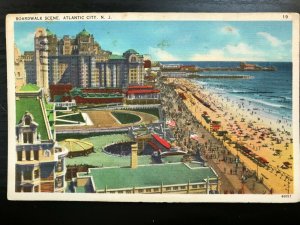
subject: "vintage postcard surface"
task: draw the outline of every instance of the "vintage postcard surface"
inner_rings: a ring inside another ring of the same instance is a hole
[[[256,13],[252,14],[188,13],[90,13],[86,14],[22,14],[8,15],[6,23],[8,83],[9,128],[8,198],[12,200],[68,200],[91,201],[206,202],[294,202],[299,200],[299,15],[295,13]]]

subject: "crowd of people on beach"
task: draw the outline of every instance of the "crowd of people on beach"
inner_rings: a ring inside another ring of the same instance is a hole
[[[222,94],[215,94],[196,85],[186,79],[168,79],[166,83],[172,86],[170,90],[177,90],[172,97],[173,102],[166,102],[166,109],[170,108],[173,103],[178,104],[181,110],[185,109],[193,114],[203,111],[204,107],[197,100],[200,98],[210,105],[210,110],[207,106],[205,109],[213,120],[220,120],[222,124],[222,130],[226,130],[230,139],[241,144],[254,151],[259,157],[267,158],[272,168],[278,168],[276,172],[279,172],[292,179],[292,171],[291,166],[285,166],[293,164],[292,148],[293,138],[292,140],[291,124],[286,120],[275,120],[272,118],[263,117],[258,113],[258,109],[245,100],[237,102],[237,101],[221,95]],[[175,137],[183,140],[183,145],[187,142],[185,133],[179,130],[175,130]],[[172,118],[176,120],[183,116],[182,112],[177,115],[173,113]],[[185,93],[185,99],[180,99],[180,95],[177,93]],[[197,121],[199,119],[195,117],[190,120]],[[185,104],[179,103],[181,102],[185,102]]]

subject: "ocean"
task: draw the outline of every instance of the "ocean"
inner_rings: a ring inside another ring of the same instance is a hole
[[[292,118],[292,63],[288,62],[248,62],[246,63],[255,64],[261,66],[272,66],[276,67],[276,71],[218,71],[200,72],[199,75],[248,75],[254,77],[250,79],[194,79],[195,82],[207,89],[216,93],[220,93],[225,96],[235,100],[239,103],[246,101],[250,102],[251,106],[257,109],[257,113],[263,116],[274,117],[274,119],[285,120],[291,122]],[[188,62],[160,62],[163,64],[171,64],[194,65],[201,67],[239,67],[240,63],[238,62]]]

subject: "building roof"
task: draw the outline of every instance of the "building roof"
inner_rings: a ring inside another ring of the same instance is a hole
[[[65,147],[70,151],[68,152],[77,152],[89,150],[89,149],[94,147],[94,145],[86,141],[84,141],[77,139],[65,139],[64,141],[60,142],[60,146],[61,145]]]
[[[204,182],[208,178],[217,178],[217,176],[211,168],[207,167],[196,167],[192,168],[183,163],[170,163],[166,164],[146,165],[140,166],[134,169],[129,167],[117,168],[90,168],[88,176],[84,173],[78,173],[78,177],[92,176],[95,186],[95,190],[114,189],[148,187],[158,186],[165,185],[173,185]]]
[[[149,85],[135,85],[131,86],[128,86],[128,89],[153,89],[153,86]]]
[[[82,36],[88,36],[91,34],[89,32],[84,29],[77,35]]]
[[[82,89],[78,88],[73,88],[70,92],[71,96],[79,96],[83,98],[121,98],[124,96],[120,93],[96,93],[98,92],[91,93],[93,92],[84,93],[83,94]]]
[[[138,54],[137,51],[136,51],[133,49],[129,49],[125,52],[123,53],[126,54]]]
[[[49,137],[47,131],[46,124],[49,121],[45,121],[43,115],[41,104],[39,100],[35,97],[19,97],[19,100],[16,100],[16,123],[18,124],[22,118],[25,113],[28,112],[32,114],[34,118],[34,121],[39,125],[37,129],[38,129],[38,133],[40,133],[42,141],[43,140],[49,140]]]
[[[162,138],[160,136],[156,134],[152,134],[153,138],[166,148],[168,149],[172,146],[171,145],[169,142]]]
[[[150,90],[144,89],[146,90],[129,90],[125,93],[130,94],[145,94],[154,93],[158,93],[161,91],[157,90]]]
[[[51,36],[55,34],[47,28],[46,30],[47,36]]]
[[[120,55],[117,55],[113,54],[109,56],[109,60],[123,60],[126,58]]]
[[[27,85],[23,85],[20,89],[20,91],[33,92],[33,91],[35,92],[40,90],[40,87],[36,86],[38,85],[32,84],[25,84]]]

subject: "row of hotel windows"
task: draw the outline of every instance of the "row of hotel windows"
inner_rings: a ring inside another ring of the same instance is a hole
[[[23,179],[25,180],[29,180],[38,179],[40,176],[40,171],[39,169],[35,169],[33,174],[32,175],[32,170],[28,170],[23,172]],[[16,176],[16,180],[19,181],[21,181],[21,173],[19,172],[17,172]]]
[[[29,170],[23,171],[23,180],[28,181],[32,181],[32,180],[40,178],[40,169],[35,169],[32,174],[32,170]],[[60,188],[61,187],[62,187],[63,180],[63,176],[62,176],[55,178],[56,183],[56,187]],[[16,175],[16,181],[21,181],[21,176],[22,176],[21,172],[17,172]]]
[[[16,192],[21,192],[22,189],[23,191],[24,192],[32,192],[32,186],[28,186],[20,187],[22,186],[17,186],[16,188]],[[35,191],[33,192],[39,192],[39,185],[35,185],[33,190]]]
[[[187,186],[175,186],[173,187],[168,187],[164,188],[163,186],[163,189],[166,189],[162,191],[172,191],[187,190]],[[158,192],[162,189],[158,188],[148,188],[144,189],[138,189],[137,192],[140,193],[145,193]],[[197,185],[191,185],[190,188],[193,189],[201,188],[205,188],[206,185],[204,184],[201,184]],[[131,190],[126,190],[122,191],[109,191],[109,193],[133,193],[133,191]]]
[[[32,158],[30,149],[29,151],[25,151],[25,159],[23,160],[22,153],[23,155],[23,151],[17,151],[17,161],[25,161],[39,160],[39,150],[34,150],[33,153],[33,158]],[[60,172],[63,171],[63,158],[59,158],[57,164],[56,168],[56,172]],[[47,157],[51,156],[51,151],[49,150],[43,150],[44,152],[44,156]]]
[[[37,186],[17,186],[16,188],[16,192],[21,192],[21,190],[24,192],[30,192],[34,191],[35,192],[39,192],[39,185],[35,185]],[[60,188],[64,187],[64,180],[62,175],[61,177],[57,177],[55,180],[55,188]]]

